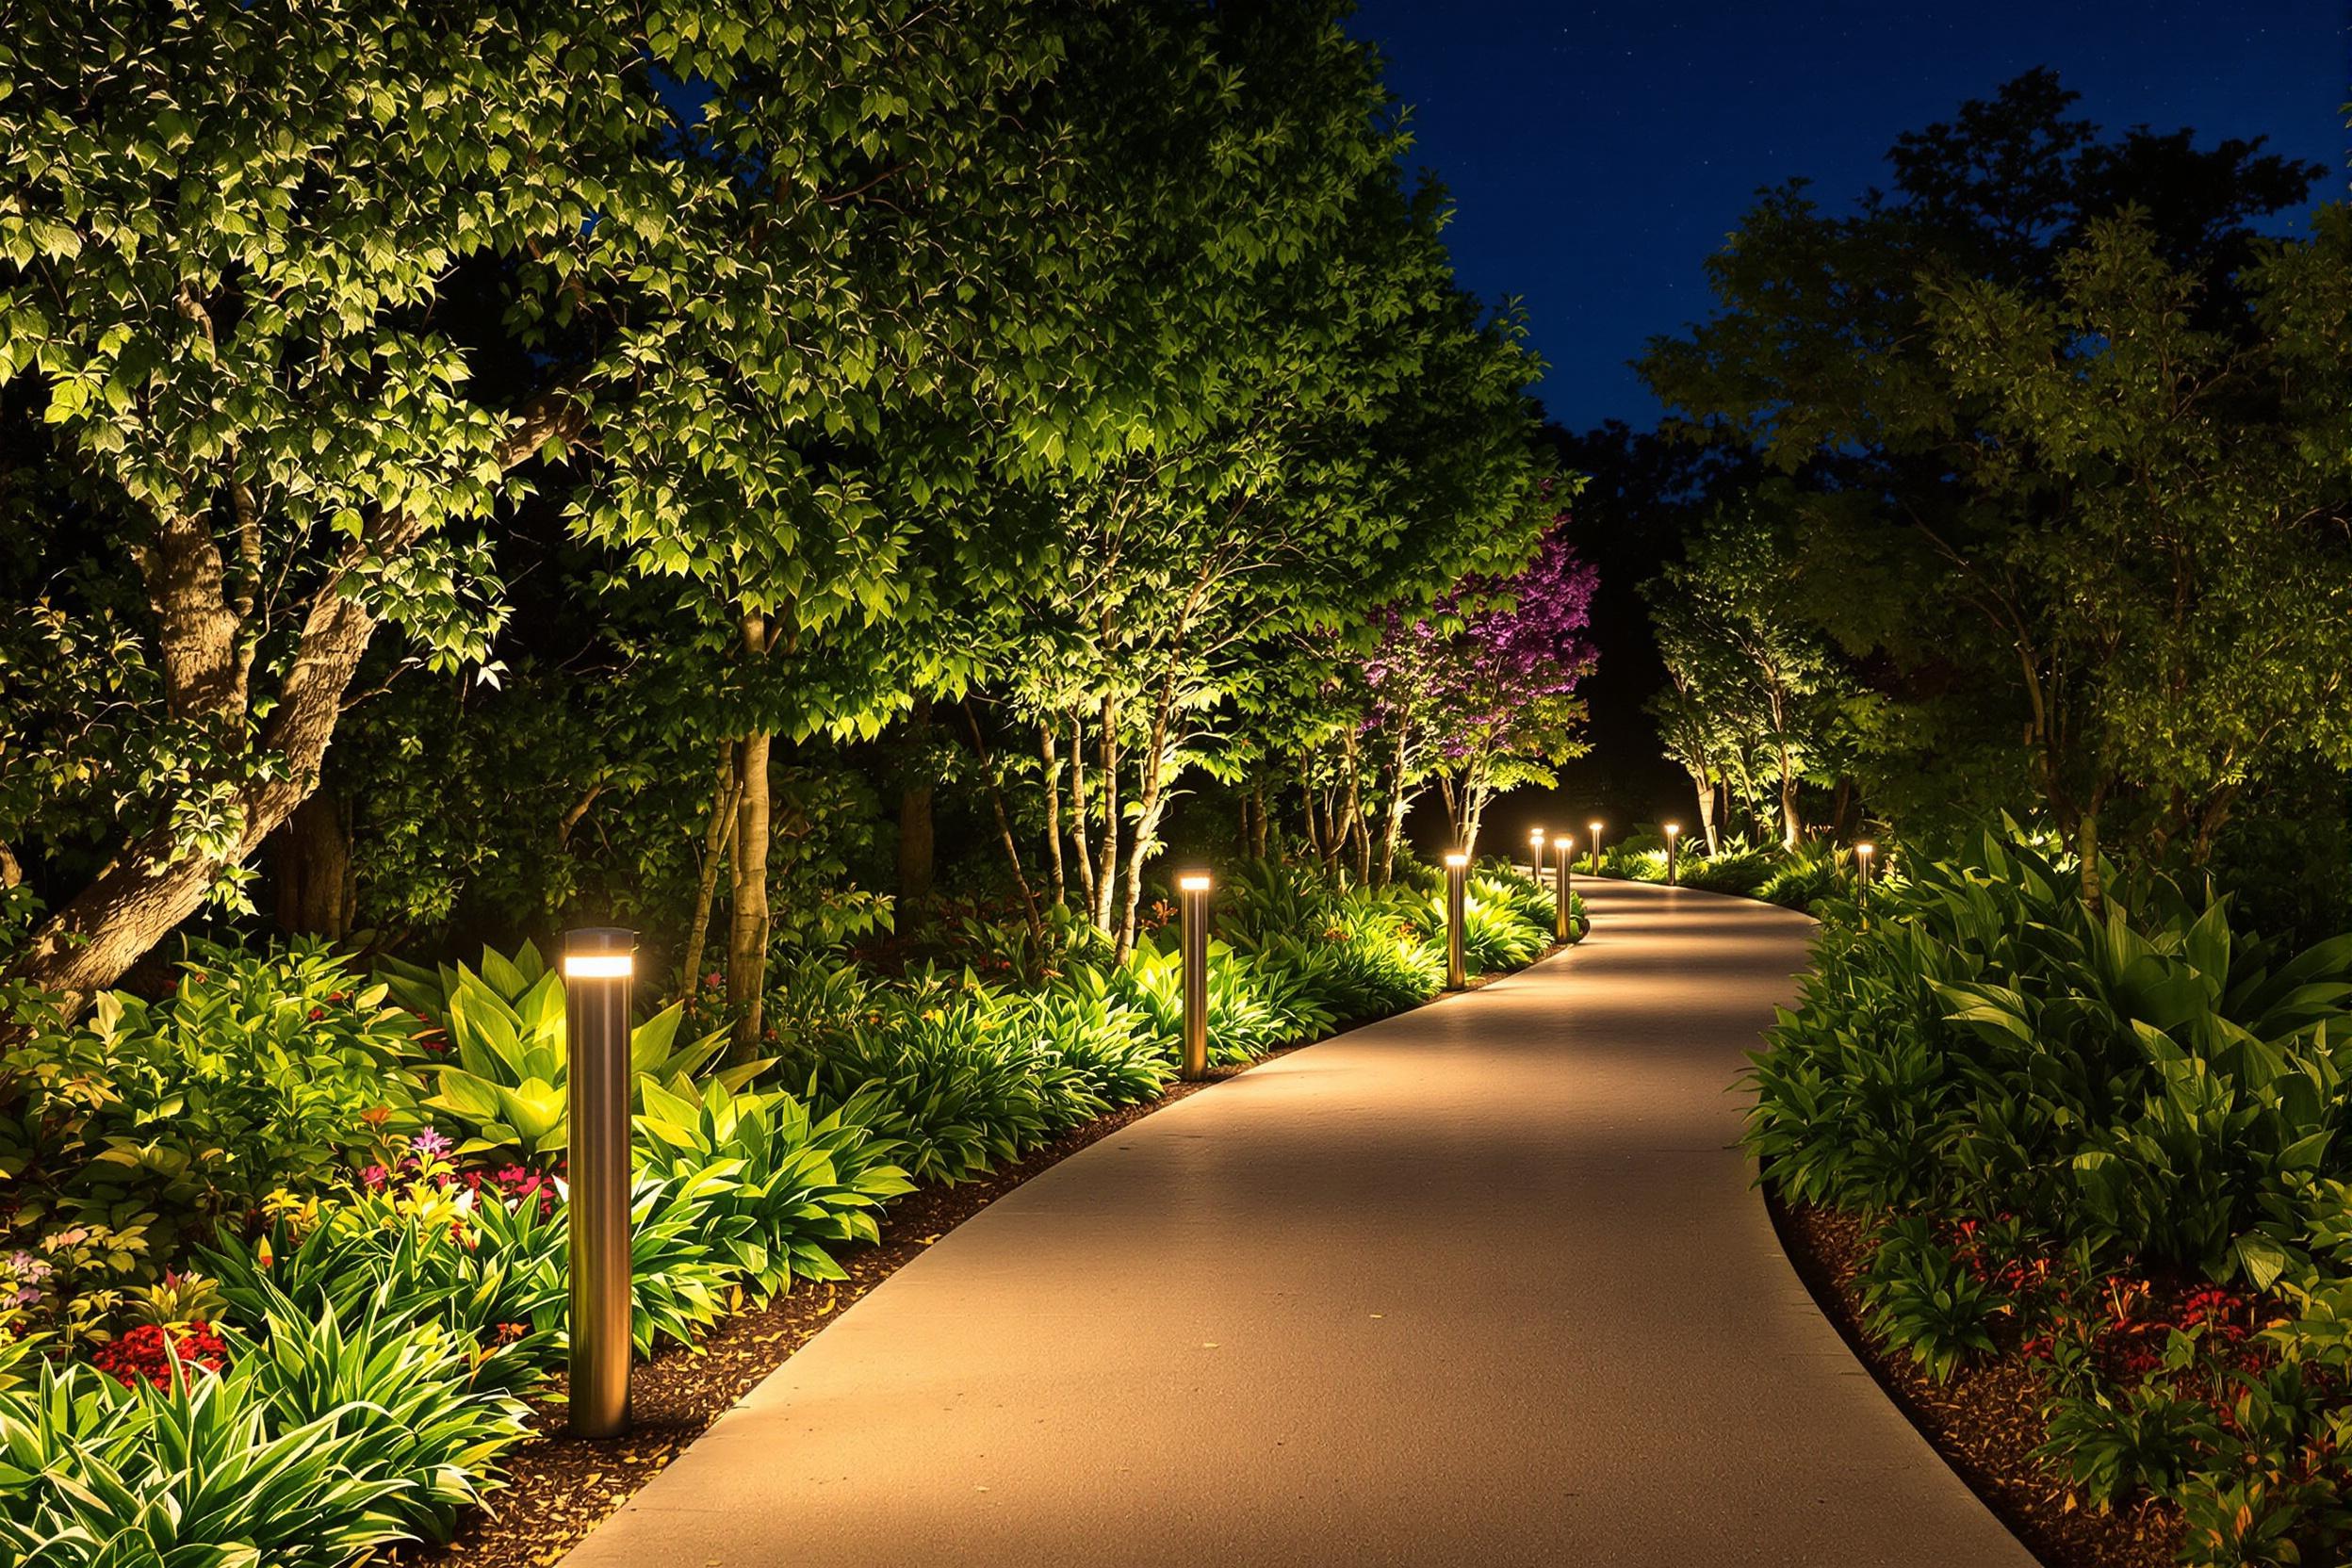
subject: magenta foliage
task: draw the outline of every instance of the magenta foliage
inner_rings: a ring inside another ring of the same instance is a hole
[[[1567,516],[1558,516],[1529,564],[1512,578],[1467,578],[1429,614],[1407,617],[1389,611],[1386,634],[1364,669],[1380,697],[1375,721],[1396,717],[1398,707],[1426,705],[1443,716],[1450,734],[1441,749],[1459,757],[1474,746],[1474,736],[1506,730],[1535,703],[1569,694],[1594,662],[1595,649],[1585,634],[1599,577],[1596,568],[1579,559],[1566,538]]]

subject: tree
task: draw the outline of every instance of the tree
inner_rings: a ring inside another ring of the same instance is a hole
[[[1367,671],[1376,702],[1373,720],[1392,751],[1391,805],[1381,860],[1392,860],[1414,778],[1432,776],[1444,792],[1455,840],[1466,854],[1474,852],[1485,808],[1494,794],[1524,783],[1551,783],[1550,769],[1580,752],[1583,708],[1574,690],[1593,664],[1596,653],[1583,636],[1598,575],[1579,560],[1567,539],[1567,516],[1560,513],[1527,565],[1512,576],[1466,578],[1427,615],[1396,615]]]
[[[0,51],[0,141],[10,153],[0,205],[0,382],[21,466],[8,495],[51,539],[95,538],[134,564],[139,587],[52,603],[94,635],[137,638],[156,689],[132,711],[107,694],[122,757],[116,842],[18,959],[20,976],[74,996],[104,985],[210,895],[237,900],[247,860],[314,787],[358,663],[387,623],[436,669],[481,663],[502,617],[485,538],[536,482],[593,480],[576,513],[582,530],[665,571],[720,559],[766,589],[735,599],[746,660],[886,596],[892,550],[860,482],[822,459],[844,431],[873,426],[876,385],[934,374],[895,296],[861,294],[874,251],[842,243],[893,204],[903,142],[960,156],[963,127],[995,123],[1001,92],[1033,79],[1055,51],[1011,6],[953,18],[858,0],[814,8],[463,6],[429,15],[280,2],[199,11],[41,12]],[[759,864],[761,790],[746,789],[738,856]],[[688,81],[710,89],[701,118],[680,119]],[[757,785],[763,755],[755,725],[740,770]],[[954,271],[921,276],[921,298],[955,290]],[[760,926],[758,892],[746,882],[738,925]]]
[[[2145,303],[2108,324],[2164,334],[2246,395],[2201,400],[2202,441],[2230,430],[2255,438],[2263,405],[2295,422],[2313,417],[2301,384],[2254,372],[2256,362],[2305,364],[2304,349],[2281,336],[2262,351],[2274,278],[2328,265],[2325,239],[2278,247],[2258,238],[2253,221],[2302,200],[2319,172],[2235,139],[2200,149],[2188,132],[2101,138],[2049,73],[2034,73],[1894,147],[1892,188],[1868,193],[1849,217],[1827,214],[1796,183],[1768,193],[1708,269],[1719,306],[1709,321],[1651,346],[1642,371],[1689,431],[1750,445],[1796,482],[1797,599],[1809,622],[1872,670],[1882,695],[1916,713],[1878,730],[1886,743],[1912,746],[1909,766],[1988,777],[2013,771],[2007,760],[1918,749],[1979,744],[2025,763],[2049,818],[2080,847],[2092,898],[2103,824],[2124,809],[2129,844],[2154,854],[2168,841],[2194,846],[2189,781],[2169,776],[2117,725],[2164,702],[2162,666],[2117,662],[2119,621],[2077,612],[2098,551],[2119,572],[2097,586],[2100,595],[2163,593],[2139,568],[2169,572],[2171,521],[2123,529],[2132,467],[2147,477],[2189,454],[2154,455],[2172,436],[2145,422],[2198,400],[2148,385],[2177,376],[2125,339],[2084,336],[2059,346],[2043,327],[2100,315],[2083,290],[2097,273],[2119,282],[2118,214],[2134,213]],[[2087,384],[2067,389],[2066,438],[2002,390],[2022,363],[1995,350],[1987,328],[1997,310],[2013,325],[2035,325],[2034,352]],[[2302,453],[2300,473],[2264,482],[2300,497],[2277,517],[2336,511],[2336,459],[2311,438],[2274,427],[2256,448]],[[2217,503],[2230,483],[2210,469],[2197,481]],[[2192,676],[2242,686],[2253,670]],[[2080,428],[2099,403],[2099,436]]]
[[[1782,531],[1761,506],[1721,509],[1687,547],[1685,561],[1671,564],[1650,586],[1654,630],[1673,683],[1673,748],[1709,799],[1701,809],[1702,825],[1712,825],[1712,782],[1746,782],[1754,776],[1752,759],[1761,751],[1772,778],[1772,828],[1785,846],[1795,846],[1804,828],[1798,807],[1799,783],[1825,739],[1834,666],[1824,641],[1791,612],[1788,584],[1797,567]]]

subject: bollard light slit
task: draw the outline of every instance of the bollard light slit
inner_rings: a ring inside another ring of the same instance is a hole
[[[1194,873],[1180,875],[1177,882],[1181,911],[1183,1027],[1180,1074],[1185,1081],[1197,1081],[1207,1077],[1207,1047],[1209,901],[1213,882],[1206,874]]]
[[[1464,853],[1454,852],[1445,855],[1446,934],[1446,985],[1449,989],[1462,989],[1467,982],[1464,932],[1468,856]]]
[[[1563,835],[1553,843],[1557,862],[1555,887],[1555,939],[1562,943],[1573,938],[1572,906],[1572,871],[1574,840],[1572,835]]]
[[[576,1437],[601,1438],[620,1435],[629,1425],[631,1104],[630,1021],[636,932],[618,928],[585,928],[567,932],[564,948],[568,1055],[569,1429]]]

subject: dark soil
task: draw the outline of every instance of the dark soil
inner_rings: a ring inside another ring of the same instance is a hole
[[[670,1347],[635,1369],[631,1382],[632,1430],[623,1438],[590,1441],[565,1435],[563,1379],[559,1376],[532,1400],[534,1432],[506,1459],[509,1484],[445,1546],[399,1548],[386,1560],[415,1568],[531,1568],[554,1563],[839,1314],[948,1232],[1013,1188],[1092,1143],[1198,1090],[1250,1069],[1214,1069],[1204,1082],[1172,1085],[1163,1096],[1088,1122],[983,1180],[918,1189],[884,1210],[879,1244],[841,1255],[848,1281],[817,1286],[804,1282],[763,1304],[749,1306],[717,1326],[694,1350]],[[1300,1041],[1258,1059],[1267,1062],[1312,1042]],[[1474,976],[1472,989],[1501,976]],[[1340,1023],[1337,1034],[1373,1020]]]
[[[2034,1458],[2049,1432],[2042,1413],[2049,1400],[2037,1363],[2013,1348],[1965,1365],[1940,1385],[1904,1353],[1889,1348],[1866,1330],[1854,1280],[1870,1250],[1862,1223],[1854,1217],[1814,1207],[1788,1208],[1773,1198],[1770,1206],[1785,1249],[1817,1302],[1884,1388],[1964,1480],[2048,1568],[2169,1568],[2180,1560],[2182,1523],[2177,1510],[2159,1503],[2104,1513],[2076,1506],[2063,1477]]]

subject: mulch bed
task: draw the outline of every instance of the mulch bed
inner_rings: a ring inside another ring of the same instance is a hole
[[[632,1430],[617,1440],[580,1440],[566,1435],[563,1379],[560,1374],[531,1400],[534,1434],[508,1453],[508,1485],[445,1546],[398,1548],[385,1560],[411,1568],[531,1568],[556,1562],[833,1318],[953,1229],[1010,1190],[1086,1147],[1199,1090],[1250,1068],[1215,1069],[1204,1082],[1172,1084],[1162,1097],[1087,1122],[983,1180],[920,1188],[884,1210],[879,1244],[840,1255],[848,1281],[814,1285],[804,1282],[763,1304],[748,1307],[719,1324],[694,1350],[669,1346],[635,1368],[631,1381]],[[1260,1057],[1253,1068],[1314,1042],[1301,1040]],[[1498,973],[1473,977],[1474,989],[1500,977]],[[1374,1020],[1339,1023],[1335,1035]],[[1534,962],[1562,950],[1549,946]]]
[[[1773,1197],[1769,1203],[1786,1250],[1819,1305],[1886,1392],[1957,1473],[2048,1568],[2170,1568],[2179,1561],[2183,1525],[2177,1510],[2160,1503],[2105,1513],[2072,1506],[2065,1479],[2033,1457],[2048,1434],[2042,1412],[2048,1400],[2037,1364],[2009,1346],[1997,1358],[1974,1360],[1939,1385],[1902,1351],[1891,1351],[1865,1329],[1855,1278],[1870,1250],[1861,1222],[1851,1217],[1810,1206],[1788,1208]]]

